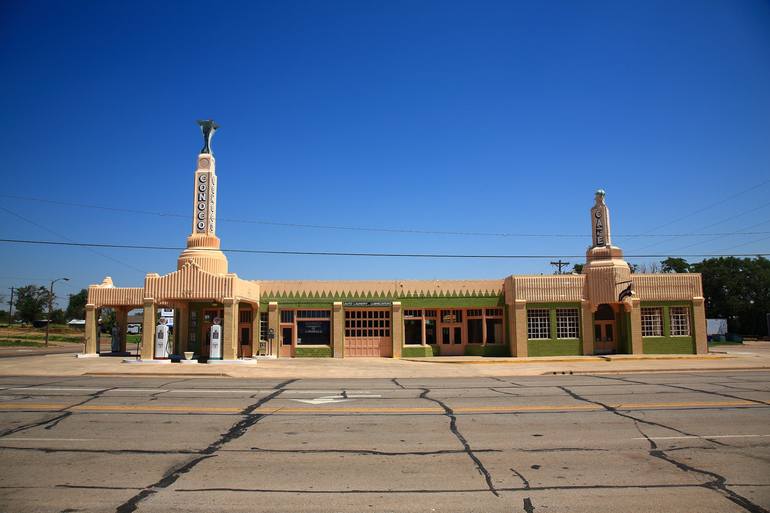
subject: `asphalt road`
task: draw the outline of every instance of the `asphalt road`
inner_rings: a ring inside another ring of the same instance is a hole
[[[0,511],[233,512],[360,512],[364,511],[477,512],[761,512],[770,509],[770,372],[731,372],[455,379],[257,380],[206,378],[146,378],[88,377],[60,378],[0,377]]]

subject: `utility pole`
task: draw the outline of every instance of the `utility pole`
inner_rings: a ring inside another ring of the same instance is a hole
[[[8,323],[9,327],[12,327],[13,323],[13,300],[15,288],[10,286],[11,294],[9,302],[9,314]]]
[[[563,262],[560,258],[558,261],[554,262],[550,262],[550,264],[556,266],[558,269],[556,274],[563,274],[562,272],[562,268],[565,267],[571,263],[567,262]]]
[[[53,291],[53,287],[54,283],[61,280],[65,281],[69,281],[69,278],[59,278],[51,281],[49,292],[48,309],[48,313],[46,325],[45,342],[45,347],[48,347],[49,343],[49,334],[53,301],[54,296]]]

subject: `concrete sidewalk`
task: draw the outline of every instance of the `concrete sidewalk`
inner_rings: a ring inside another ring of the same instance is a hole
[[[308,378],[396,378],[459,377],[538,375],[556,373],[590,373],[735,370],[770,369],[770,342],[755,342],[742,345],[716,346],[709,355],[624,355],[524,358],[520,359],[469,357],[410,359],[397,360],[384,358],[352,358],[344,359],[322,358],[260,360],[254,365],[224,364],[211,365],[153,364],[123,364],[123,358],[104,357],[98,358],[75,358],[73,354],[50,354],[0,359],[0,375],[35,376],[125,375],[130,376],[218,376],[291,379]]]

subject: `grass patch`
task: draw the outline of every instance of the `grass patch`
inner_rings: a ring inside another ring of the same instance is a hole
[[[433,357],[433,349],[429,346],[404,346],[402,349],[402,358],[429,357]]]
[[[0,347],[43,347],[43,344],[28,340],[20,340],[0,340]]]
[[[465,356],[472,356],[495,357],[505,357],[510,356],[510,354],[508,346],[503,344],[497,344],[484,346],[480,345],[469,345],[471,344],[465,346]]]
[[[331,347],[295,347],[295,357],[332,357],[332,352]]]

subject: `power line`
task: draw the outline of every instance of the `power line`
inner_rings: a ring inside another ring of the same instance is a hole
[[[584,258],[584,255],[512,254],[456,254],[357,252],[296,251],[284,250],[267,250],[234,248],[224,249],[196,248],[196,250],[221,251],[231,253],[263,254],[274,255],[369,257],[429,258],[486,259],[540,259],[565,258]],[[187,248],[179,246],[137,245],[100,243],[67,242],[21,239],[0,239],[0,243],[81,247],[121,249],[152,250],[168,250],[179,251]],[[693,254],[648,254],[626,255],[627,258],[655,258],[678,257],[688,258],[709,257],[743,257],[770,256],[770,253],[755,253],[737,254],[732,253],[724,254],[707,253]]]
[[[648,230],[646,233],[652,232],[664,227],[666,227],[693,216],[711,209],[716,206],[723,204],[739,196],[752,191],[770,183],[770,178],[752,186],[725,197],[715,202],[684,215]]]
[[[25,217],[0,205],[0,209],[34,226],[62,239],[71,242],[71,239],[59,233]],[[88,251],[117,263],[139,273],[143,273],[143,271],[123,261],[89,248]]]
[[[403,229],[399,228],[333,225],[305,223],[294,223],[265,220],[218,217],[217,222],[224,222],[293,228],[372,232],[387,233],[401,233],[423,235],[440,235],[521,238],[577,238],[586,239],[591,237],[587,234],[547,233],[487,232],[434,230],[422,229]],[[63,206],[94,209],[114,212],[189,219],[189,215],[177,213],[103,206],[23,196],[0,194],[2,198],[39,202]],[[615,234],[614,238],[672,238],[710,236],[748,235],[768,235],[770,231],[762,232],[689,233],[653,234],[649,233],[635,234]]]

